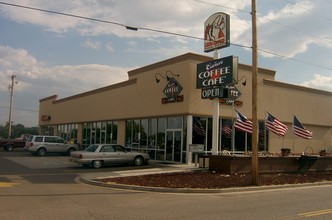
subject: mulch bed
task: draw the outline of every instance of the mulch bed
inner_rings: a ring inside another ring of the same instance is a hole
[[[226,174],[208,171],[191,171],[189,172],[163,173],[147,175],[124,177],[109,178],[98,180],[107,183],[111,183],[142,186],[155,187],[180,188],[189,188],[212,189],[217,189],[235,187],[241,187],[252,186],[252,178],[251,174]],[[258,181],[260,186],[275,185],[293,184],[306,183],[312,183],[317,182],[332,181],[332,172],[309,172],[304,174],[298,173],[282,173],[260,174]]]

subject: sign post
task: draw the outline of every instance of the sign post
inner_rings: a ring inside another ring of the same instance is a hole
[[[233,68],[233,57],[223,58],[225,59],[220,59],[218,49],[230,46],[230,16],[224,13],[219,12],[210,16],[204,23],[204,51],[207,52],[215,51],[214,54],[214,60],[209,63],[197,64],[197,71],[198,74],[197,79],[197,88],[202,88],[202,97],[206,95],[213,99],[213,119],[212,142],[212,148],[211,150],[213,155],[218,155],[219,139],[219,104],[220,90],[219,86],[223,85],[227,85],[233,83]],[[222,92],[223,96],[225,94]]]

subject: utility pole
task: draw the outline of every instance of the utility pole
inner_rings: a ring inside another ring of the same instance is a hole
[[[13,74],[11,77],[11,83],[8,87],[10,94],[10,106],[9,117],[8,124],[9,122],[8,134],[8,138],[11,138],[12,126],[12,120],[11,122],[12,114],[12,108],[13,98],[14,84],[17,84],[18,82],[13,80],[16,78],[16,75]]]
[[[258,92],[257,83],[258,68],[257,61],[257,37],[256,16],[256,0],[252,0],[252,13],[251,11],[252,19],[252,120],[253,124],[252,139],[252,184],[254,185],[258,185],[258,127],[257,106],[257,96]]]

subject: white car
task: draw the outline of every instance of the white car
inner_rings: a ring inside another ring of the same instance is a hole
[[[71,156],[70,160],[71,162],[80,164],[84,166],[88,166],[92,165],[95,168],[99,168],[104,165],[111,164],[134,164],[138,166],[142,165],[150,160],[150,156],[145,153],[130,151],[122,146],[117,144],[92,144],[83,151],[79,151],[71,152]]]

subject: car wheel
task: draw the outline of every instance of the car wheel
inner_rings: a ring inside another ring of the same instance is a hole
[[[70,157],[71,153],[72,152],[77,150],[74,148],[69,148],[67,152],[67,156],[68,154]]]
[[[46,154],[46,149],[44,148],[40,148],[37,153],[38,156],[45,156]]]
[[[9,144],[5,146],[5,150],[11,152],[12,150],[13,152],[14,146],[13,144]]]
[[[102,161],[98,160],[96,160],[92,162],[92,166],[95,168],[100,168],[102,165],[103,164]]]
[[[136,166],[141,166],[143,163],[144,162],[143,157],[139,156],[137,156],[136,158],[135,156],[134,163]]]

